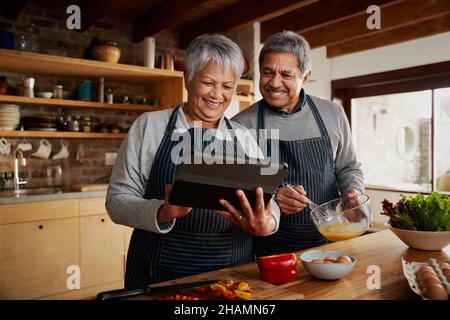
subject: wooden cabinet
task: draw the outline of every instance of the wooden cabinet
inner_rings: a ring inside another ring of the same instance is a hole
[[[0,299],[74,299],[94,297],[98,292],[123,287],[126,253],[132,229],[113,223],[107,214],[105,207],[105,197],[5,205],[0,205]],[[71,265],[80,266],[80,289],[68,290],[66,283],[71,274],[66,272]]]
[[[124,275],[124,228],[112,222],[108,215],[100,215],[84,216],[80,217],[80,248],[81,288],[84,288],[122,280]]]
[[[68,265],[79,265],[79,217],[67,218],[0,225],[0,299],[30,299],[42,297],[67,290],[66,281],[69,276],[66,272]]]

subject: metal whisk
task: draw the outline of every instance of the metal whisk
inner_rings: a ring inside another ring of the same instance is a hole
[[[287,183],[283,182],[282,185],[301,195],[306,199],[308,203],[308,207],[310,208],[312,217],[315,221],[317,225],[323,224],[329,220],[330,216],[329,212],[324,208],[310,200],[310,199],[303,195],[298,191],[291,185]]]

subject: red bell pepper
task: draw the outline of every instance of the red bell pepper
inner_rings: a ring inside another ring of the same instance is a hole
[[[293,253],[288,253],[286,254],[281,254],[269,256],[260,257],[257,262],[258,264],[261,279],[267,282],[274,284],[281,284],[289,282],[296,278],[297,274],[297,256]]]

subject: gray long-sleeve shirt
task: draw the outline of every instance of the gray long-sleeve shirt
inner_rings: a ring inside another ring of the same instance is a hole
[[[143,113],[136,119],[131,127],[127,136],[121,145],[113,170],[107,192],[106,203],[106,209],[112,220],[116,223],[157,233],[165,233],[170,232],[176,220],[166,224],[157,224],[157,213],[160,206],[164,204],[164,200],[144,198],[150,174],[151,167],[160,144],[173,109],[168,109],[159,111]],[[247,135],[244,144],[244,137],[237,135],[236,136],[248,157],[257,158],[260,151],[255,140],[247,139],[252,136]],[[191,127],[187,121],[181,107],[178,111],[178,117],[175,127],[176,132],[184,132]],[[278,229],[280,212],[276,202],[272,200],[272,213],[276,222],[276,230]],[[218,131],[227,131],[226,123],[223,116],[219,122]],[[247,128],[231,121],[232,128],[245,133]]]
[[[339,189],[342,195],[352,186],[362,193],[364,192],[364,188],[363,173],[361,169],[361,164],[357,161],[355,152],[352,141],[350,127],[346,116],[342,107],[333,102],[316,97],[310,96],[316,106],[330,137],[333,153],[335,175],[338,183]],[[279,140],[290,141],[320,137],[321,134],[312,112],[307,101],[300,111],[290,114],[282,114],[275,112],[269,108],[265,108],[264,115],[265,127],[268,129],[279,129]],[[257,129],[259,101],[232,118],[232,120],[241,124],[248,128]]]

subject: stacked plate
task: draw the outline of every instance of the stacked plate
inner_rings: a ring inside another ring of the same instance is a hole
[[[15,130],[18,125],[20,122],[20,107],[16,105],[8,104],[0,104],[0,130],[4,130],[8,131]]]
[[[24,126],[25,130],[40,131],[57,131],[56,124],[56,118],[53,116],[27,116],[22,118],[22,123]]]

